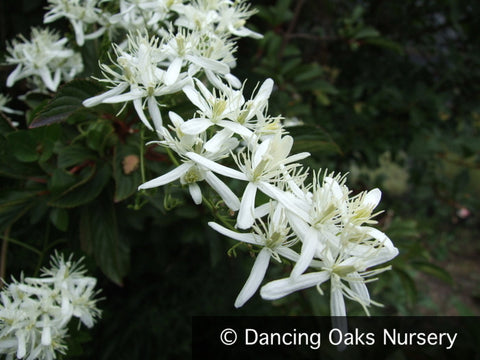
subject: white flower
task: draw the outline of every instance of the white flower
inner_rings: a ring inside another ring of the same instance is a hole
[[[156,142],[171,149],[177,153],[182,159],[182,164],[171,171],[161,176],[151,180],[139,186],[139,189],[146,189],[161,186],[179,179],[182,184],[187,185],[192,198],[196,204],[202,203],[202,195],[200,187],[198,183],[204,180],[217,192],[231,210],[236,211],[239,207],[239,200],[229,187],[207,168],[193,160],[187,157],[187,153],[194,152],[202,158],[206,158],[213,162],[217,161],[227,156],[234,149],[238,146],[238,140],[232,137],[230,132],[222,131],[218,133],[211,140],[206,141],[205,134],[195,135],[182,134],[181,127],[184,122],[177,114],[170,112],[169,115],[171,120],[174,125],[170,128],[176,133],[176,137],[172,136],[165,128],[158,132],[164,137],[164,141]],[[212,146],[210,142],[214,142],[216,146]]]
[[[194,153],[185,154],[191,159],[203,165],[213,171],[225,176],[241,180],[249,181],[242,196],[239,213],[237,219],[237,227],[241,229],[247,229],[254,223],[254,209],[257,190],[261,191],[272,199],[279,200],[278,197],[283,197],[283,192],[275,187],[272,183],[280,183],[284,181],[290,182],[293,172],[300,164],[294,162],[304,159],[311,154],[305,152],[288,156],[293,144],[293,139],[289,136],[282,137],[278,136],[267,139],[260,143],[254,143],[249,145],[252,147],[251,151],[246,149],[235,157],[236,162],[239,170],[235,170],[219,164],[217,164],[206,158]]]
[[[270,300],[278,299],[296,291],[316,286],[320,293],[323,294],[320,285],[330,279],[331,289],[331,297],[330,302],[331,316],[346,316],[346,311],[344,297],[356,301],[361,304],[368,316],[368,306],[373,305],[381,305],[371,300],[365,283],[375,280],[370,278],[382,272],[390,269],[390,266],[382,268],[370,270],[370,268],[388,261],[395,257],[398,253],[397,248],[379,247],[378,248],[370,247],[366,248],[361,245],[359,249],[350,249],[344,252],[333,252],[328,249],[322,252],[322,262],[321,271],[302,274],[297,277],[290,277],[283,279],[273,281],[263,286],[260,293],[262,298]],[[349,256],[348,253],[357,253],[357,256]],[[350,245],[355,248],[358,245]]]
[[[62,38],[56,33],[47,29],[42,29],[32,28],[31,35],[31,40],[27,40],[23,36],[19,36],[20,41],[15,39],[7,49],[8,55],[5,60],[9,64],[17,65],[13,72],[7,77],[7,86],[11,87],[15,82],[24,78],[30,78],[37,87],[41,90],[46,88],[51,91],[55,92],[63,78],[68,81],[84,69],[83,68],[80,55],[67,47],[67,38]]]
[[[21,115],[24,113],[21,111],[15,110],[10,108],[6,106],[5,105],[10,101],[10,97],[2,94],[0,94],[0,112],[3,112],[9,114]]]
[[[90,107],[102,103],[125,103],[131,100],[140,119],[150,130],[154,130],[142,109],[146,101],[149,114],[153,121],[155,128],[159,130],[163,127],[162,119],[156,97],[176,93],[192,81],[186,73],[179,73],[175,69],[163,70],[159,66],[166,58],[167,54],[163,53],[159,47],[159,38],[152,37],[149,41],[148,37],[140,34],[136,36],[129,36],[127,50],[123,50],[119,46],[115,46],[116,61],[115,66],[119,69],[118,73],[105,64],[100,64],[105,78],[99,81],[112,83],[114,87],[104,93],[88,99],[83,102],[84,106]]]
[[[60,18],[64,17],[68,19],[72,25],[75,33],[76,41],[79,46],[83,46],[85,40],[93,39],[99,37],[104,33],[106,28],[104,26],[106,16],[97,6],[101,0],[48,0],[49,6],[49,11],[45,14],[44,19],[45,24],[53,22]],[[88,34],[85,34],[87,27],[93,24],[100,25],[100,27],[94,31]]]
[[[96,306],[96,298],[97,292],[93,290],[96,279],[84,276],[85,271],[79,262],[72,263],[70,258],[66,262],[62,256],[55,255],[52,260],[50,268],[42,269],[42,278],[26,278],[21,281],[14,281],[0,293],[0,354],[6,354],[8,359],[16,358],[29,360],[40,359],[55,359],[59,353],[65,355],[67,348],[64,340],[67,335],[67,326],[72,317],[77,317],[87,326],[92,326],[101,313]]]
[[[296,237],[291,232],[286,219],[283,207],[275,203],[271,202],[268,204],[270,209],[268,217],[267,224],[260,220],[253,226],[253,231],[249,233],[241,233],[230,230],[214,222],[208,223],[213,229],[230,238],[246,243],[263,247],[258,254],[249,276],[244,286],[238,296],[235,302],[235,307],[241,307],[254,295],[264,278],[271,257],[281,263],[280,256],[295,261],[298,259],[299,255],[289,248],[296,242]]]

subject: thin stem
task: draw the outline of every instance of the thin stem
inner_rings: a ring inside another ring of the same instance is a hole
[[[143,126],[141,126],[140,135],[140,145],[139,149],[140,151],[140,166],[142,183],[145,183],[146,181],[145,171],[144,160],[144,145],[145,127]]]
[[[6,268],[7,254],[9,237],[10,229],[10,225],[5,231],[2,245],[0,263],[0,288],[2,288],[4,284],[4,280],[6,276]]]
[[[6,240],[10,243],[17,245],[18,245],[37,254],[37,255],[41,255],[41,251],[31,246],[13,238],[4,236],[0,236],[1,239],[5,241]],[[3,249],[3,244],[2,247]]]

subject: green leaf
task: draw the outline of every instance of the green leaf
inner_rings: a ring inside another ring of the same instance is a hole
[[[394,268],[395,272],[395,273],[400,279],[404,290],[408,300],[410,304],[414,304],[416,301],[418,292],[417,291],[416,287],[415,282],[411,276],[405,271],[398,268]]]
[[[28,211],[35,203],[35,199],[37,195],[37,191],[8,191],[0,194],[0,229],[5,229],[16,221]]]
[[[86,204],[95,199],[102,191],[109,181],[111,175],[111,171],[108,164],[98,164],[82,170],[87,173],[83,175],[80,180],[61,194],[55,197],[48,202],[49,206],[64,208],[71,208]]]
[[[431,275],[449,284],[453,284],[453,280],[450,274],[443,268],[431,263],[423,261],[416,261],[412,262],[412,267],[427,274]]]
[[[290,135],[295,139],[292,152],[311,152],[309,153],[322,152],[341,153],[341,152],[338,146],[330,137],[326,132],[318,128],[311,126],[304,125],[306,126],[301,126],[289,128]]]
[[[69,219],[68,213],[65,209],[57,208],[53,208],[50,212],[50,219],[54,226],[61,231],[65,231],[68,229]]]
[[[138,187],[141,183],[141,175],[139,167],[140,160],[139,155],[140,157],[138,146],[125,144],[119,144],[115,147],[114,164],[114,168],[115,190],[114,201],[117,202],[124,200],[137,192]]]
[[[90,80],[78,79],[66,84],[58,90],[56,95],[48,104],[43,107],[33,120],[29,127],[33,128],[64,121],[74,112],[81,109],[85,109],[82,104],[84,100],[97,94],[103,89],[99,83]]]
[[[89,205],[82,208],[80,219],[80,237],[83,249],[88,253],[93,254],[98,265],[106,276],[116,284],[122,285],[123,277],[128,273],[129,267],[129,247],[120,234],[118,228],[117,218],[112,199],[103,197],[97,201]]]
[[[7,135],[7,145],[11,152],[18,160],[23,162],[46,161],[52,156],[55,141],[57,141],[60,135],[60,128],[57,126],[48,126],[42,128],[21,130],[13,132]]]
[[[366,27],[361,29],[354,34],[353,38],[357,39],[361,39],[368,38],[376,37],[380,36],[380,33],[375,29],[371,27]]]
[[[59,147],[54,151],[58,154],[57,164],[59,168],[65,168],[81,164],[89,160],[93,160],[96,158],[96,154],[92,151],[84,146],[80,144],[75,144],[71,145],[67,145]]]

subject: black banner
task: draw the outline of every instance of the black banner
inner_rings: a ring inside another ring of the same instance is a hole
[[[390,359],[394,360],[427,359],[444,360],[459,359],[480,359],[480,317],[354,317],[342,318],[320,317],[192,317],[192,351],[193,359],[248,359],[255,355],[260,359],[350,359]]]

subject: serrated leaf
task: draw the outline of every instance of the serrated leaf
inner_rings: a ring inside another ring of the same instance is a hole
[[[129,265],[129,248],[127,243],[123,239],[119,233],[117,219],[115,209],[112,200],[105,197],[83,208],[80,217],[80,236],[83,249],[88,253],[93,254],[98,265],[106,276],[116,284],[122,285],[123,277],[128,273]]]
[[[70,82],[61,87],[54,98],[46,105],[45,105],[35,117],[30,125],[31,128],[39,127],[59,122],[65,121],[71,114],[80,109],[85,109],[82,104],[84,100],[97,94],[103,89],[100,84],[93,81],[81,79],[77,79]]]

